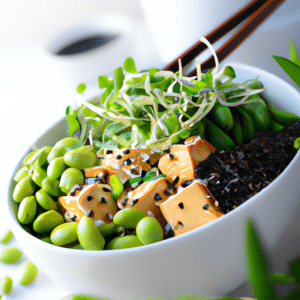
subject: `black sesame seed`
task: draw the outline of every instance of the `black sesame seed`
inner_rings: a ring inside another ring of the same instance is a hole
[[[93,217],[94,215],[94,211],[92,209],[88,214],[87,216],[89,217]]]
[[[169,154],[170,158],[172,161],[175,157],[170,151]]]
[[[209,208],[209,204],[207,204],[203,206],[203,209],[206,210]]]
[[[178,223],[178,224],[183,226],[183,224],[180,220]]]
[[[122,160],[122,156],[120,155],[119,154],[116,158],[120,160],[121,158]]]
[[[125,154],[129,154],[130,153],[130,149],[126,149],[122,152]]]
[[[87,199],[89,201],[91,201],[93,197],[92,196],[88,196]]]
[[[171,196],[171,193],[166,190],[164,190],[163,193],[165,196]]]
[[[104,160],[105,158],[102,156],[98,157],[100,160]]]
[[[172,184],[172,185],[176,185],[179,181],[179,176],[177,176],[174,180]]]
[[[123,188],[124,190],[129,187],[130,184],[128,179],[123,185]]]
[[[157,193],[156,192],[154,199],[157,201],[162,200],[162,197]]]
[[[177,205],[182,209],[184,209],[184,204],[182,202]]]
[[[106,192],[111,192],[111,190],[107,188],[103,188],[103,191]]]
[[[75,223],[77,216],[73,216],[74,217],[70,218],[72,222],[73,220]]]
[[[135,205],[138,201],[138,199],[135,199],[131,201],[130,204],[131,206]]]
[[[76,189],[77,190],[81,191],[82,189],[82,185],[76,184],[75,184],[70,191],[70,195],[73,196],[75,196]]]
[[[169,153],[170,151],[170,149],[167,149],[162,151],[165,153]]]
[[[113,150],[107,150],[106,154],[109,155],[107,154],[112,154],[113,152]]]
[[[171,237],[174,237],[175,236],[174,232],[172,228],[172,225],[169,223],[167,223],[165,227],[165,229],[164,238],[167,239]]]
[[[100,202],[101,203],[107,203],[107,201],[105,197],[101,197]]]
[[[180,185],[183,187],[184,188],[192,184],[193,181],[191,180],[187,180],[185,181]]]
[[[132,163],[131,159],[128,159],[124,161],[124,163],[127,167],[128,166]]]

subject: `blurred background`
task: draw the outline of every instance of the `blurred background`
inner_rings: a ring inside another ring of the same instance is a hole
[[[41,1],[31,0],[2,0],[0,6],[0,80],[2,112],[0,120],[2,145],[1,150],[2,164],[1,181],[4,187],[1,191],[1,198],[5,199],[11,175],[18,161],[40,135],[65,115],[65,110],[68,105],[75,105],[79,98],[87,99],[98,94],[97,77],[105,74],[110,76],[115,68],[122,65],[125,58],[129,56],[134,57],[138,70],[154,67],[162,68],[244,6],[251,0],[125,0],[63,0]],[[273,73],[294,85],[273,59],[272,55],[283,56],[289,59],[289,39],[292,39],[300,54],[300,0],[286,0],[236,51],[223,62],[236,61],[257,66]],[[40,291],[56,291],[57,295],[63,296],[64,292],[56,287],[45,277],[41,276],[34,293],[27,290],[14,294],[12,299],[37,299]],[[69,55],[58,54],[79,40],[85,40],[85,47],[98,45],[91,50]],[[87,89],[83,96],[76,94],[76,86],[82,82],[87,83]],[[4,230],[6,224],[2,214],[0,221],[0,230]],[[229,37],[227,35],[215,45],[216,48]],[[198,58],[200,62],[208,53]],[[0,206],[0,217],[4,209]]]

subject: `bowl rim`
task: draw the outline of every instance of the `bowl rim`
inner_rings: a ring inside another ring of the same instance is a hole
[[[25,157],[32,149],[31,147],[19,161],[13,171],[10,177],[11,179],[8,186],[8,196],[5,207],[7,211],[6,212],[8,216],[8,220],[12,230],[21,230],[25,237],[38,247],[57,252],[67,254],[75,254],[82,256],[87,256],[95,257],[102,256],[106,257],[120,255],[125,256],[143,251],[144,252],[155,250],[167,246],[171,243],[175,244],[183,241],[203,231],[207,228],[213,228],[220,225],[218,224],[232,217],[251,206],[256,204],[272,186],[276,185],[277,183],[291,167],[294,161],[299,159],[300,151],[298,151],[289,164],[280,175],[279,175],[265,188],[232,211],[213,221],[188,231],[183,234],[167,239],[140,247],[136,247],[123,249],[115,249],[108,251],[93,250],[89,251],[78,249],[60,247],[43,241],[24,230],[16,218],[10,203],[12,194],[12,186],[14,183],[13,178],[21,163]],[[251,72],[259,74],[258,76],[266,76],[270,78],[270,82],[277,84],[288,90],[297,97],[300,103],[300,92],[291,85],[279,77],[265,70],[246,64],[234,62],[229,62],[223,65],[230,65],[236,70],[240,69],[247,72]],[[36,141],[51,130],[60,123],[66,121],[63,118],[52,126],[45,132]]]

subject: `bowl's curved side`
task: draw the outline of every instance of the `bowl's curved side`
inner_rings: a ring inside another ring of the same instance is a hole
[[[121,299],[171,298],[187,293],[215,296],[220,296],[228,293],[238,287],[246,278],[244,259],[244,224],[247,217],[253,218],[260,230],[267,247],[272,247],[284,233],[287,226],[296,219],[300,208],[299,194],[297,190],[300,165],[300,153],[297,153],[292,162],[278,178],[261,192],[233,211],[215,221],[176,237],[146,246],[121,250],[101,251],[85,251],[61,248],[43,242],[25,232],[17,221],[15,214],[17,206],[11,198],[13,183],[10,187],[10,192],[8,204],[9,221],[12,229],[21,247],[31,260],[51,279],[56,283],[61,285],[72,293],[84,293],[104,297]],[[300,93],[277,77],[264,71],[244,65],[232,63],[238,78],[242,80],[259,77],[266,87],[265,94],[267,98],[271,97],[277,105],[300,116]],[[35,144],[39,147],[46,145],[55,138],[59,139],[63,137],[61,131],[63,120],[46,133]]]

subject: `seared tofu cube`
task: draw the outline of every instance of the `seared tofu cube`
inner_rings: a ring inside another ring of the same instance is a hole
[[[134,190],[128,193],[125,208],[134,208],[139,210],[143,212],[149,216],[154,216],[160,223],[164,229],[166,222],[160,210],[159,206],[171,196],[175,193],[175,191],[172,185],[167,177],[163,177],[155,180],[151,180],[144,183]]]
[[[66,221],[78,221],[84,216],[88,216],[93,219],[98,221],[98,224],[105,223],[110,223],[114,215],[117,211],[117,206],[111,195],[111,189],[109,185],[105,184],[100,184],[96,184],[88,185],[84,186],[77,196],[67,196],[59,197],[59,202],[61,205]]]
[[[109,169],[111,173],[112,172],[116,174],[122,183],[124,183],[131,178],[143,177],[145,173],[151,170],[152,168],[150,160],[150,155],[147,149],[131,149],[127,148],[129,149],[125,149],[115,150],[110,152],[106,152],[103,160],[102,161],[103,165]]]
[[[163,215],[167,221],[172,227],[175,235],[181,234],[194,228],[198,227],[216,219],[224,214],[218,209],[217,204],[213,196],[209,191],[206,186],[196,179],[195,181],[188,185],[189,182],[184,183],[184,186],[179,187],[177,193],[161,204],[160,208]]]
[[[184,181],[189,180],[194,180],[196,175],[195,170],[196,166],[203,160],[207,158],[211,153],[215,151],[215,148],[206,141],[198,136],[199,137],[191,137],[186,140],[184,145],[175,145],[170,147],[169,152],[164,154],[159,161],[158,166],[161,172],[174,180],[177,177],[179,177],[176,187],[180,186]]]

